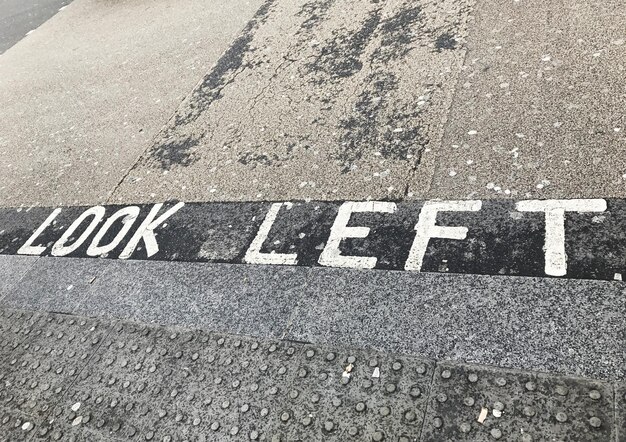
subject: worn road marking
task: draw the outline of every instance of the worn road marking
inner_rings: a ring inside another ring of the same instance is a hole
[[[195,203],[174,202],[151,205],[0,209],[0,253],[42,256],[100,257],[123,259],[146,259],[242,263],[266,265],[293,265],[405,270],[412,271],[537,276],[619,280],[626,268],[626,201],[617,199],[573,199],[569,200],[483,201],[447,201],[403,202],[377,201],[355,202]]]

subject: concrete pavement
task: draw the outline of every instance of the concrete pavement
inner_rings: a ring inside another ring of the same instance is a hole
[[[10,440],[242,439],[377,440],[387,436],[412,440],[624,440],[625,311],[622,206],[626,191],[624,88],[626,18],[619,2],[522,0],[417,2],[343,0],[198,2],[77,0],[0,55],[0,321],[1,423]],[[112,242],[136,221],[140,204],[187,202],[192,214],[144,225],[134,251],[164,262],[81,258],[105,215],[123,207],[130,214],[99,239]],[[83,239],[87,221],[66,235],[62,258],[14,256],[53,208],[61,209],[59,217],[25,251],[48,254],[73,220],[89,206],[120,204],[92,209],[93,227]],[[425,269],[438,274],[390,271],[405,266],[412,242],[421,235],[430,239],[423,244]],[[424,199],[469,200],[467,213],[422,214]],[[332,261],[350,255],[361,264],[374,257],[381,261],[359,269],[316,267],[326,248]],[[399,371],[397,384],[376,384],[365,361],[380,357],[382,376]],[[376,213],[339,216],[343,201],[365,202]],[[563,198],[574,209],[548,208],[530,213],[547,198]],[[311,381],[294,378],[312,349]],[[422,375],[419,400],[409,399],[414,372]],[[272,265],[244,265],[251,249]],[[4,35],[22,35],[25,25],[11,20]],[[251,347],[280,349],[277,355],[251,356]],[[271,375],[251,374],[248,368],[272,367]],[[278,265],[295,253],[301,266]],[[211,348],[226,365],[212,365]],[[392,368],[400,359],[410,374]],[[223,349],[212,348],[220,339],[229,344]],[[417,229],[420,219],[433,229]],[[372,394],[360,387],[377,385]]]

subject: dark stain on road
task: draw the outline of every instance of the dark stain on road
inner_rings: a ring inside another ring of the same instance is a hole
[[[369,14],[357,30],[352,30],[340,29],[336,31],[334,37],[325,43],[321,48],[319,56],[312,62],[307,65],[308,69],[314,76],[314,82],[318,84],[322,84],[328,81],[332,82],[338,80],[349,77],[362,69],[363,63],[361,56],[364,51],[370,42],[372,37],[380,22],[381,9],[378,9]]]
[[[435,46],[438,51],[455,49],[457,46],[457,42],[452,35],[448,34],[449,33],[444,33],[437,37],[435,42]]]
[[[380,45],[373,54],[372,61],[385,63],[405,57],[410,51],[411,45],[416,39],[418,32],[417,26],[419,25],[421,13],[421,7],[413,4],[404,4],[400,10],[395,14],[382,22],[379,30],[381,37]]]
[[[189,106],[181,106],[173,118],[173,123],[168,128],[165,137],[168,141],[156,147],[152,153],[152,157],[160,163],[162,169],[169,170],[174,165],[187,166],[196,162],[191,149],[198,145],[203,135],[189,135],[182,137],[175,136],[181,126],[186,126],[192,123],[217,100],[221,99],[223,89],[234,81],[238,72],[251,66],[244,63],[245,55],[252,50],[250,46],[256,29],[264,23],[275,0],[267,0],[258,10],[239,36],[218,61],[215,66],[205,77],[202,83],[193,91],[188,99]]]
[[[303,5],[297,15],[306,18],[302,23],[300,27],[305,30],[311,30],[320,24],[323,19],[325,19],[330,8],[334,4],[335,0],[312,0]]]

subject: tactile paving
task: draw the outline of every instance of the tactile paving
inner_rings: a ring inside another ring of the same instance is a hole
[[[525,441],[625,441],[625,420],[626,386],[599,381],[452,363],[440,363],[415,357],[353,348],[314,345],[127,322],[115,322],[64,315],[0,310],[0,441],[266,441],[277,442],[314,441]]]
[[[22,440],[41,430],[54,405],[59,401],[95,352],[108,331],[108,324],[96,320],[56,314],[42,314],[34,315],[16,312],[10,329],[5,331],[3,337],[3,358],[0,364],[0,410],[3,429],[2,435],[9,440]]]
[[[166,441],[185,440],[264,440],[268,425],[286,391],[286,382],[295,366],[294,359],[300,351],[300,345],[205,333],[201,331],[187,331],[169,327],[140,326],[129,323],[118,323],[90,367],[80,378],[65,401],[55,409],[55,424],[43,437],[51,438],[50,434],[62,434],[69,438],[88,440],[93,433],[102,438]]]
[[[406,442],[418,439],[426,407],[429,388],[434,369],[434,362],[405,356],[397,356],[370,351],[312,346],[306,346],[300,359],[296,378],[289,390],[281,408],[280,415],[273,426],[273,441],[307,441],[316,440],[335,441],[390,440]]]
[[[614,441],[613,387],[609,383],[565,377],[559,377],[538,373],[523,372],[455,364],[439,364],[434,377],[428,413],[424,426],[422,441],[492,441],[497,440],[526,442],[537,441]]]

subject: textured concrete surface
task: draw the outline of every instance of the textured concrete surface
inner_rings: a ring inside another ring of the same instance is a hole
[[[382,198],[402,198],[425,149],[439,144],[442,120],[446,113],[464,52],[462,46],[471,1],[396,1],[374,2],[367,0],[306,1],[268,0],[240,36],[178,110],[175,116],[115,193],[113,201],[164,199],[172,196],[188,201],[311,198],[317,199]]]
[[[7,206],[112,202],[143,202],[173,198],[201,201],[314,199],[494,198],[626,196],[626,164],[620,154],[626,142],[624,70],[626,15],[618,0],[603,1],[545,2],[538,0],[371,2],[364,0],[275,0],[211,4],[188,0],[178,3],[78,0],[0,57],[0,167],[4,179],[0,186],[0,204]]]
[[[116,1],[79,0],[70,5],[0,57],[0,167],[2,178],[0,185],[0,204],[9,206],[84,203],[104,201],[183,99],[220,56],[259,6],[255,1],[212,2],[185,0],[174,3],[166,0]]]
[[[184,440],[215,441],[231,440],[312,441],[466,441],[519,440],[615,441],[623,418],[621,407],[616,409],[615,386],[607,382],[452,363],[442,363],[410,356],[343,346],[318,345],[218,334],[209,331],[88,318],[73,315],[43,314],[0,309],[0,436],[4,441],[67,440]]]
[[[3,0],[0,4],[0,55],[43,23],[65,6],[72,0]]]
[[[78,0],[0,57],[0,166],[5,179],[0,185],[0,204],[7,206],[111,202],[145,202],[172,198],[200,201],[313,199],[496,198],[626,196],[626,165],[619,155],[626,142],[624,67],[626,16],[618,1],[545,2],[538,0],[375,2],[362,0],[256,1],[206,6],[193,0],[178,3]]]
[[[441,149],[436,155],[436,172],[428,195],[432,197],[478,198],[548,198],[606,196],[626,195],[626,162],[622,153],[626,145],[626,84],[623,80],[626,73],[626,13],[620,0],[597,0],[587,1],[497,0],[481,2],[475,9],[467,43],[468,51],[450,112]]]
[[[624,286],[619,282],[583,281],[531,278],[407,273],[403,272],[268,266],[53,258],[40,258],[1,304],[7,307],[71,313],[99,317],[119,318],[186,326],[203,326],[217,331],[274,337],[324,344],[336,343],[443,359],[452,359],[498,366],[547,371],[605,379],[624,379],[626,363],[626,307]]]

